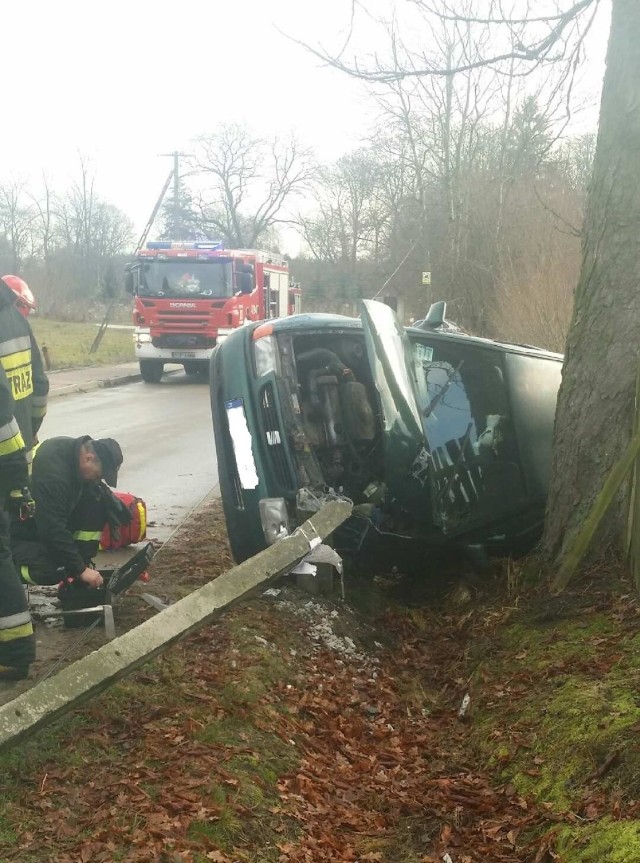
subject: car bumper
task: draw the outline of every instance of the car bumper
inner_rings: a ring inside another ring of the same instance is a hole
[[[196,362],[208,363],[210,359],[213,349],[183,350],[177,350],[161,349],[154,347],[152,343],[148,342],[144,343],[135,343],[135,350],[136,360],[160,360],[171,363]]]

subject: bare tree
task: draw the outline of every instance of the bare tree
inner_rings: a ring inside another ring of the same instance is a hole
[[[193,170],[199,174],[205,185],[198,202],[204,226],[231,246],[248,248],[255,247],[272,228],[284,220],[284,208],[307,186],[313,174],[309,153],[300,146],[293,137],[285,142],[276,139],[269,141],[256,137],[244,126],[237,124],[221,126],[215,133],[199,138],[197,142],[197,154],[192,163]]]
[[[340,158],[335,164],[319,171],[319,178],[312,191],[317,205],[315,213],[299,217],[299,223],[312,252],[318,257],[333,261],[340,261],[353,267],[361,257],[377,257],[380,251],[381,233],[390,215],[388,202],[385,198],[383,176],[390,167],[381,163],[373,150],[362,148]]]
[[[31,190],[18,179],[0,183],[0,265],[5,272],[13,271],[25,277],[34,290],[40,311],[74,319],[82,318],[99,296],[117,292],[114,263],[120,268],[119,259],[132,243],[132,224],[125,214],[99,196],[95,189],[95,179],[87,158],[81,157],[79,174],[66,191],[55,191],[44,173],[39,190]]]
[[[13,272],[19,273],[28,250],[33,214],[32,210],[27,202],[26,187],[22,181],[16,180],[0,185],[0,226],[9,244],[12,259],[11,264]]]
[[[52,255],[55,245],[55,216],[54,209],[55,203],[54,196],[47,178],[43,173],[42,182],[42,191],[40,195],[30,195],[35,213],[33,225],[33,232],[37,239],[43,259],[45,272],[44,277],[44,285],[46,293],[50,293],[52,285]]]
[[[389,64],[399,75],[376,83],[375,94],[382,111],[381,125],[393,129],[395,139],[402,141],[401,171],[404,195],[393,220],[395,250],[389,255],[389,273],[393,273],[391,288],[421,313],[429,300],[416,275],[422,270],[432,270],[434,296],[454,302],[456,316],[470,328],[486,332],[491,326],[495,286],[502,265],[497,250],[503,240],[504,213],[511,207],[510,198],[516,188],[520,194],[525,162],[533,184],[536,169],[522,147],[535,142],[532,121],[540,123],[545,131],[550,123],[548,109],[541,113],[538,102],[526,101],[524,84],[515,72],[515,61],[511,60],[503,74],[479,62],[490,47],[489,33],[472,28],[471,21],[457,22],[425,14],[421,7],[419,19],[423,26],[422,41],[429,46],[430,65],[451,70],[449,76],[400,76],[403,69],[419,70],[424,56],[409,48],[401,39],[396,21],[382,27],[388,46]],[[516,141],[518,122],[526,135]],[[466,0],[463,9],[472,9],[474,4]],[[539,146],[530,151],[540,156]],[[528,110],[532,117],[522,123]],[[521,162],[513,162],[518,153]],[[465,71],[454,74],[462,66]]]
[[[324,62],[354,77],[373,83],[386,83],[413,78],[446,78],[490,65],[504,73],[531,75],[535,66],[551,67],[563,60],[568,61],[562,79],[575,70],[587,34],[591,28],[600,0],[576,0],[558,4],[555,12],[534,13],[529,0],[513,0],[510,13],[505,12],[503,0],[488,0],[484,14],[477,13],[477,4],[468,0],[441,0],[437,3],[430,0],[405,0],[405,5],[415,12],[430,30],[432,20],[452,23],[457,38],[485,44],[488,48],[477,55],[464,58],[454,66],[427,48],[411,51],[411,62],[398,62],[402,53],[394,21],[392,47],[386,58],[376,54],[362,61],[356,57],[350,62],[344,59],[348,41],[337,54],[299,42]],[[353,0],[353,8],[360,7],[366,11],[360,0]]]
[[[94,255],[106,259],[111,259],[122,254],[130,247],[133,240],[133,227],[131,221],[123,212],[113,205],[102,200],[98,199],[94,206],[94,211],[92,221],[92,234],[90,238],[90,247]]]
[[[53,289],[48,302],[53,305],[96,296],[103,291],[105,279],[113,258],[123,253],[132,241],[132,224],[126,215],[100,197],[96,191],[95,176],[86,157],[79,156],[79,174],[65,194],[55,195],[46,187],[45,198],[39,205],[39,222],[41,231],[48,231],[47,240],[50,278]]]
[[[82,257],[89,256],[92,242],[92,225],[94,216],[95,198],[95,178],[90,169],[89,160],[80,153],[79,158],[80,177],[73,181],[66,195],[59,200],[57,208],[57,224],[62,244],[72,249]]]

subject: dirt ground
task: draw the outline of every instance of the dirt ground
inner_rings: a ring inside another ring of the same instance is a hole
[[[634,592],[615,566],[586,573],[573,591],[554,599],[537,582],[536,562],[504,561],[481,579],[444,579],[436,586],[426,573],[394,574],[383,581],[346,581],[346,600],[304,594],[290,576],[267,592],[241,604],[117,686],[0,759],[3,781],[0,817],[0,863],[155,861],[162,863],[318,863],[333,861],[370,863],[631,863],[640,859],[640,774],[637,633],[640,614]],[[156,613],[137,596],[148,590],[170,603],[231,566],[219,502],[210,500],[154,559],[150,583],[135,587],[115,612],[119,632]],[[429,590],[415,589],[421,577]]]

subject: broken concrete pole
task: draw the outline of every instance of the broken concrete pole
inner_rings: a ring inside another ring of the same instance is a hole
[[[0,708],[0,750],[7,749],[105,689],[157,655],[165,651],[178,640],[206,625],[235,603],[257,589],[265,589],[271,581],[289,570],[338,527],[351,514],[351,504],[333,500],[324,506],[289,537],[283,539],[252,558],[233,568],[132,630],[28,690]]]

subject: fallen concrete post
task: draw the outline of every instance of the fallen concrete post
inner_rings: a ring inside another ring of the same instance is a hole
[[[292,568],[350,515],[351,504],[340,501],[329,502],[291,535],[215,579],[147,621],[28,690],[0,708],[0,751],[15,745],[36,731],[107,688],[190,633],[200,629],[238,601],[257,589],[264,589],[272,581]]]

